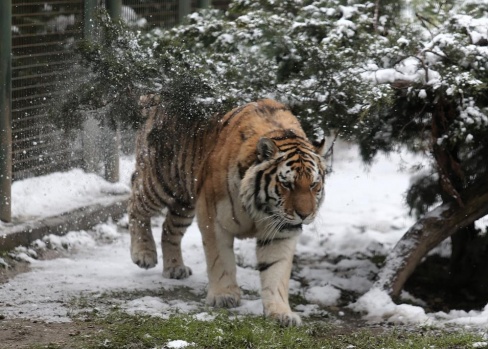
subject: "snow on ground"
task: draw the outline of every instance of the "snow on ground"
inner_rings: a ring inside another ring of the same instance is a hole
[[[341,305],[341,295],[346,294],[363,295],[347,307],[362,314],[367,320],[422,324],[452,324],[488,327],[488,306],[481,311],[453,311],[446,313],[427,314],[420,306],[395,304],[383,291],[371,289],[378,267],[372,261],[374,256],[386,254],[413,223],[403,202],[403,195],[410,181],[409,165],[420,160],[404,153],[379,156],[371,168],[365,168],[360,161],[355,148],[342,144],[335,152],[333,172],[326,180],[326,199],[319,216],[314,223],[306,227],[297,247],[296,262],[290,286],[290,294],[300,296],[306,301],[295,308],[303,317],[327,315],[326,307]],[[162,279],[161,262],[155,269],[143,270],[132,264],[129,253],[129,236],[126,228],[127,220],[101,223],[91,231],[71,232],[62,237],[50,236],[34,244],[33,248],[20,248],[15,252],[17,256],[31,263],[31,271],[17,275],[7,283],[0,285],[0,297],[1,313],[8,318],[18,317],[51,321],[69,321],[74,311],[69,302],[86,297],[95,300],[115,292],[146,292],[143,296],[126,300],[114,297],[111,304],[130,313],[143,313],[164,317],[174,313],[192,313],[197,319],[212,320],[212,314],[203,306],[207,283],[206,269],[200,234],[195,223],[190,227],[183,240],[183,253],[186,264],[193,269],[193,275],[185,280]],[[113,185],[97,177],[78,170],[25,180],[14,184],[14,217],[39,217],[46,216],[97,200],[109,193],[126,191],[133,165],[133,158],[123,158],[121,162],[121,182]],[[235,248],[238,265],[238,281],[244,292],[242,305],[236,309],[238,313],[262,314],[262,306],[259,297],[259,275],[255,269],[254,240],[245,240],[236,242]],[[70,251],[65,257],[49,260],[37,260],[34,248],[53,248]],[[183,287],[195,296],[195,300],[167,299],[150,295],[150,291],[175,292]],[[153,220],[153,230],[156,241],[160,240],[162,217]]]
[[[73,169],[67,172],[60,172],[13,182],[12,189],[12,216],[14,222],[22,222],[57,215],[78,208],[88,205],[105,201],[113,195],[126,193],[130,192],[129,182],[133,169],[133,161],[128,158],[122,158],[120,166],[120,182],[116,183],[109,183],[96,175],[86,173],[80,169]],[[0,220],[0,229],[3,223]]]

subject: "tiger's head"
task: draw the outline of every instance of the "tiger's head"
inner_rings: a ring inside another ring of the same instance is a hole
[[[241,183],[240,194],[243,205],[247,211],[255,221],[265,221],[265,224],[273,226],[278,230],[300,228],[302,224],[308,224],[313,221],[324,198],[324,187],[325,165],[324,157],[325,149],[324,140],[319,144],[312,145],[307,139],[290,130],[286,130],[285,134],[275,137],[264,137],[259,140],[256,150],[257,158],[256,163],[247,170]]]

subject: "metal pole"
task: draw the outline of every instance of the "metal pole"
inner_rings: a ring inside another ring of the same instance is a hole
[[[117,20],[120,18],[121,14],[122,4],[122,0],[106,0],[106,4],[107,10],[110,16],[113,20]]]
[[[211,0],[200,0],[198,4],[199,8],[208,9],[211,5]]]
[[[179,23],[182,23],[184,18],[189,14],[191,13],[191,0],[180,0],[179,2],[179,6],[178,15]]]
[[[1,0],[0,3],[0,220],[10,223],[12,219],[11,210],[12,159],[12,126],[11,103],[11,50],[12,46],[11,25],[12,9],[11,0]]]
[[[97,0],[84,0],[83,21],[83,35],[85,40],[93,40],[94,38],[96,26],[95,16],[97,7]]]
[[[88,116],[86,121],[84,121],[81,134],[82,142],[83,164],[82,166],[85,171],[92,173],[97,172],[98,164],[100,160],[99,149],[99,145],[97,141],[99,137],[99,128],[97,120],[92,116]],[[83,15],[83,39],[91,41],[95,40],[96,26],[96,18],[97,0],[84,0]]]
[[[105,144],[104,151],[105,179],[110,182],[114,183],[119,181],[119,159],[120,137],[120,132],[117,126],[115,130],[108,128],[103,132],[102,139],[103,144]],[[107,11],[114,22],[120,20],[122,5],[122,0],[106,0]]]

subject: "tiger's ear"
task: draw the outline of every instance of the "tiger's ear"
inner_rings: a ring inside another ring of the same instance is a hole
[[[259,141],[257,145],[257,153],[258,159],[261,163],[263,161],[268,160],[274,156],[278,150],[278,148],[272,139],[263,137]]]
[[[315,150],[321,157],[325,157],[327,153],[328,150],[326,146],[326,140],[324,137],[322,140],[318,141],[313,141],[312,144],[314,146]]]

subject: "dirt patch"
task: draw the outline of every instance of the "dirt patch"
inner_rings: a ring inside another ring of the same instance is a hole
[[[3,265],[0,265],[0,284],[6,283],[12,278],[21,273],[29,272],[31,264],[25,261],[15,259],[8,255],[2,257],[2,259],[8,264],[8,268]],[[37,249],[36,252],[36,259],[41,260],[49,260],[57,258],[68,255],[67,251],[62,251],[50,249]]]
[[[55,348],[75,348],[77,341],[79,344],[79,337],[92,337],[97,331],[96,325],[81,322],[59,323],[49,323],[19,319],[4,319],[0,321],[0,349],[25,349],[30,348],[51,346]]]
[[[0,284],[7,283],[9,279],[13,278],[15,275],[29,271],[29,263],[25,262],[9,262],[9,266],[8,268],[0,267]]]
[[[92,324],[80,322],[58,323],[48,323],[36,320],[16,319],[8,319],[1,313],[1,302],[0,305],[0,349],[19,349],[52,347],[53,348],[74,348],[79,336],[90,336],[96,332],[96,327]],[[17,275],[23,273],[30,271],[31,264],[21,260],[16,260],[8,256],[3,256],[4,261],[8,264],[8,267],[0,267],[0,284],[4,284]],[[64,254],[59,251],[50,250],[39,251],[37,258],[41,260],[54,259]]]

